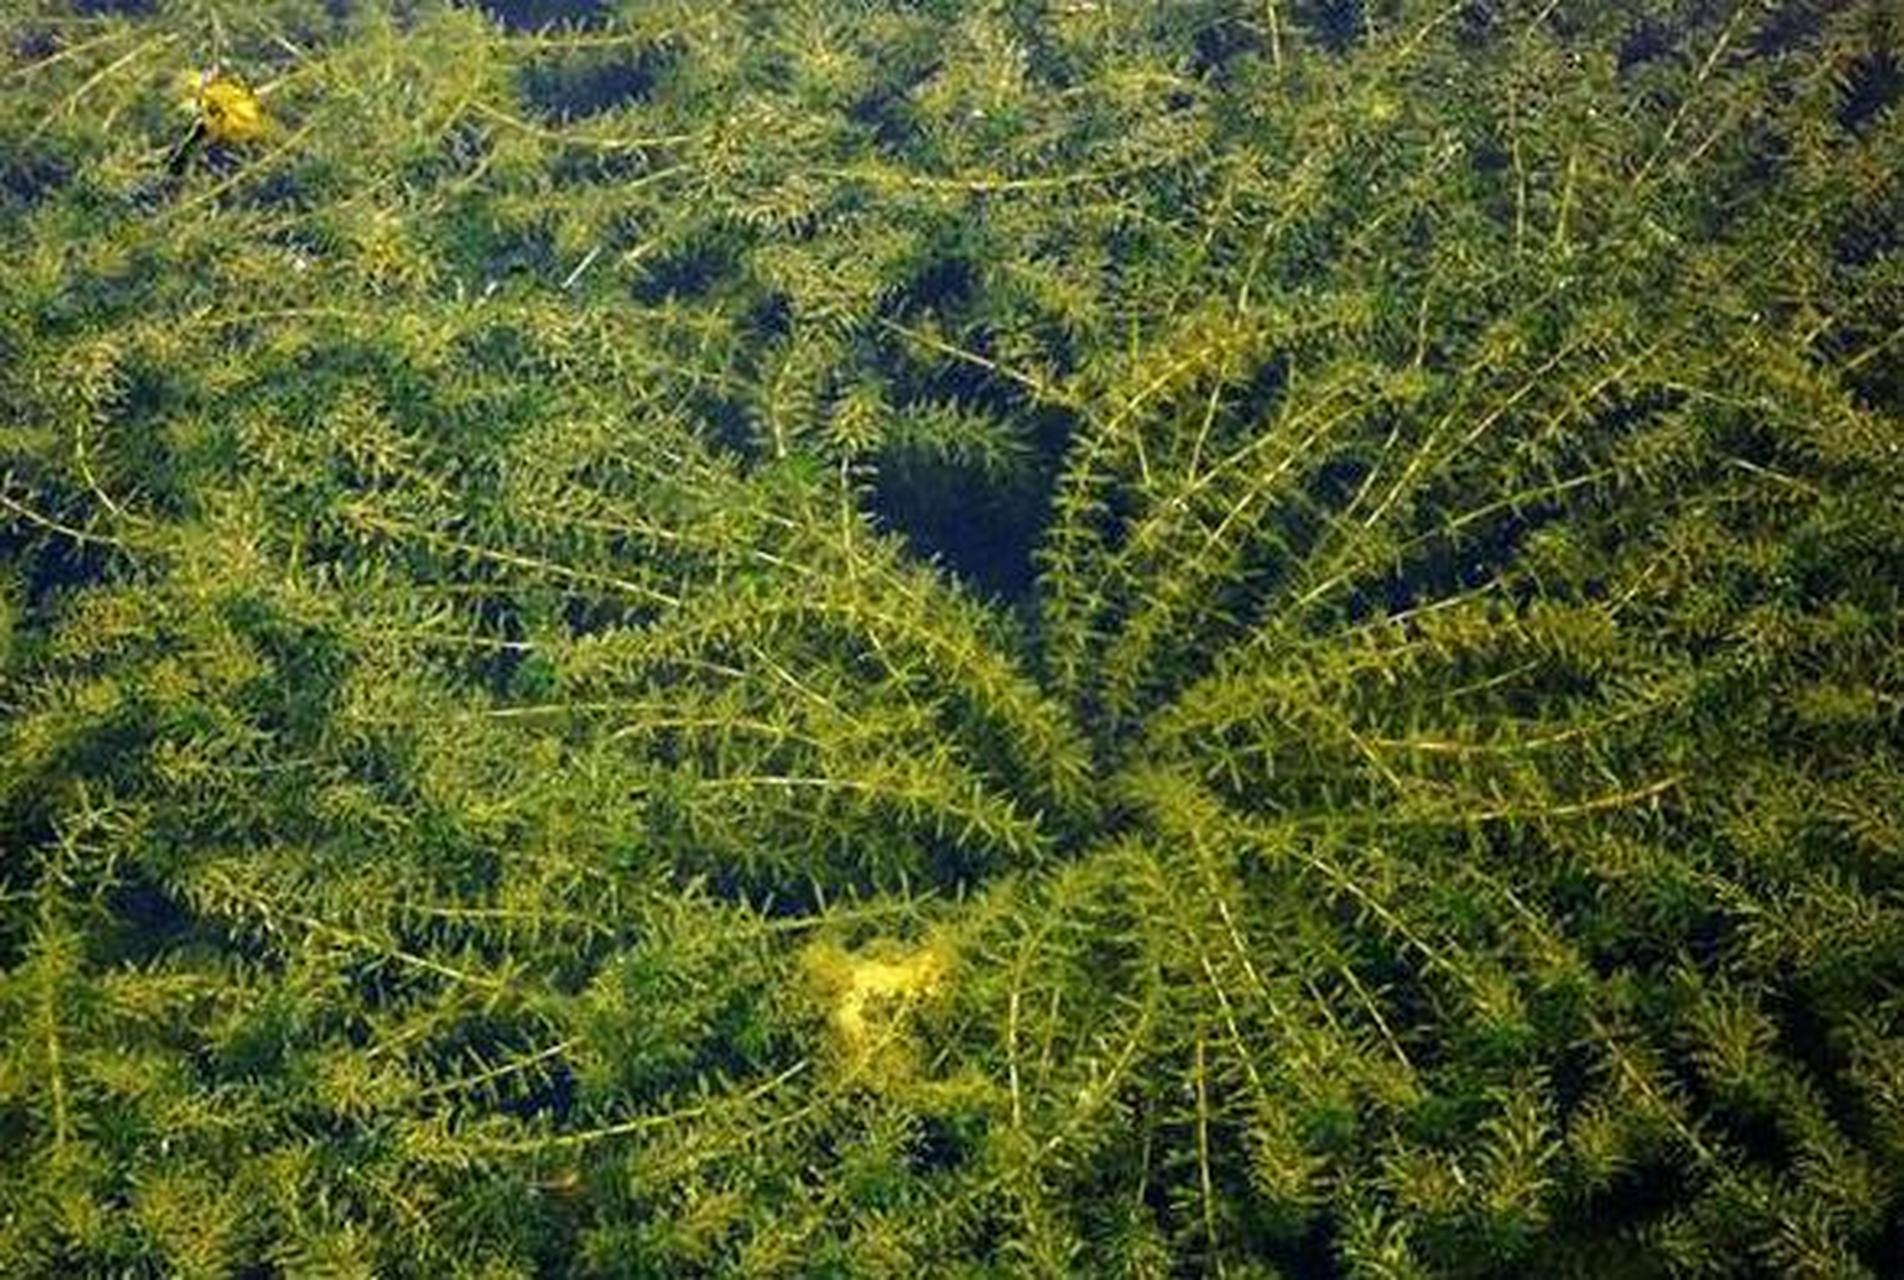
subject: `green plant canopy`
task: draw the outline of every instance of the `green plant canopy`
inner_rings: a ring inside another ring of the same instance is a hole
[[[1891,0],[13,0],[0,9],[0,1273],[10,1276],[1572,1277],[1896,1275],[1904,1252],[1904,22]]]

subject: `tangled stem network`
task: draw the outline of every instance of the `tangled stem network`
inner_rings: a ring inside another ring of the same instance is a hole
[[[1904,1252],[1904,409],[1904,157],[1895,4],[1576,0],[1122,0],[967,5],[888,0],[24,3],[0,15],[0,1162],[0,1271],[12,1274],[1429,1276],[1877,1275]],[[195,72],[181,149],[176,68]]]

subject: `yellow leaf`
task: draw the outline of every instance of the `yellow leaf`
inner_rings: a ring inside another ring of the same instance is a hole
[[[207,137],[214,142],[230,145],[251,142],[263,136],[268,124],[262,105],[255,94],[239,80],[217,71],[200,76],[194,98],[194,103]]]

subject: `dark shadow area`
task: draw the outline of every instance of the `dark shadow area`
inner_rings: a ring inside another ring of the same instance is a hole
[[[115,564],[124,566],[125,560],[111,545],[95,542],[80,543],[64,536],[23,530],[0,533],[0,558],[22,570],[24,611],[32,612],[48,607],[56,597],[105,580]],[[28,492],[13,491],[8,495],[31,505],[37,513],[58,518],[71,512],[48,489],[28,487]],[[42,543],[37,550],[29,549],[36,540]]]
[[[45,197],[69,179],[70,171],[67,165],[49,153],[23,150],[0,155],[0,209],[30,205]]]
[[[1267,52],[1267,42],[1255,26],[1236,19],[1223,17],[1201,26],[1192,36],[1192,54],[1189,65],[1192,77],[1221,79],[1228,75],[1239,58]]]
[[[1821,10],[1816,4],[1800,2],[1779,5],[1757,29],[1751,46],[1754,53],[1763,56],[1788,52],[1813,44],[1821,27]]]
[[[93,959],[103,966],[145,968],[155,965],[174,952],[200,939],[199,923],[191,911],[140,868],[133,868],[104,894],[109,924],[93,944]]]
[[[540,116],[557,122],[583,118],[648,100],[671,60],[662,50],[648,49],[632,56],[574,58],[546,61],[525,68],[520,78],[524,99]]]
[[[1895,103],[1904,82],[1896,56],[1890,50],[1881,50],[1861,60],[1846,91],[1838,112],[1838,120],[1843,127],[1855,133],[1862,133],[1878,114]]]
[[[1075,425],[1070,415],[1038,403],[1023,387],[971,361],[925,357],[895,340],[878,359],[895,409],[930,414],[936,409],[988,419],[1029,447],[1006,469],[951,457],[925,446],[890,444],[879,454],[868,512],[880,525],[900,533],[918,555],[936,561],[983,595],[1018,603],[1028,600],[1035,576],[1033,553],[1048,517],[1048,496],[1064,446]],[[926,248],[881,305],[881,316],[907,328],[927,320],[958,329],[958,318],[983,309],[977,247],[950,232]],[[959,334],[959,343],[986,358],[990,339],[983,331]]]
[[[630,290],[636,301],[644,305],[655,306],[672,299],[681,300],[696,298],[711,292],[719,282],[736,275],[739,264],[736,248],[721,237],[701,236],[650,262]]]
[[[1343,55],[1362,42],[1366,34],[1363,0],[1309,0],[1294,6],[1294,17],[1319,45],[1333,55]]]
[[[1635,68],[1672,54],[1676,46],[1676,33],[1671,26],[1663,22],[1647,18],[1636,22],[1623,39],[1616,54],[1616,70],[1624,76]]]
[[[918,555],[936,561],[985,595],[1018,602],[1028,598],[1036,575],[1031,553],[1042,534],[1048,512],[1046,478],[1027,475],[1004,484],[974,468],[958,467],[937,459],[889,453],[881,458],[869,512],[880,525],[899,531]]]
[[[516,33],[534,32],[555,25],[567,25],[581,27],[599,27],[605,25],[613,15],[614,7],[610,0],[479,0],[476,6],[509,32]]]

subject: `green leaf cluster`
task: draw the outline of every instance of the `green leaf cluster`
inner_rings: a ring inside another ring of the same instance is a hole
[[[0,1270],[17,1275],[1880,1276],[1904,1254],[1904,142],[1898,14],[1882,0],[990,0],[18,2],[0,20]],[[254,91],[269,123],[257,140],[194,140],[189,79],[215,68]]]

